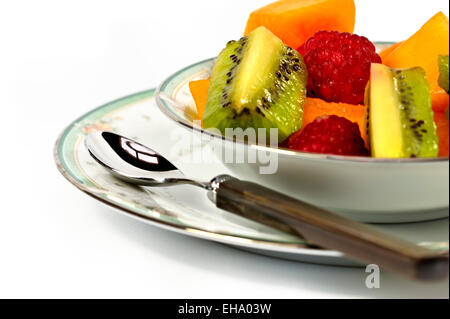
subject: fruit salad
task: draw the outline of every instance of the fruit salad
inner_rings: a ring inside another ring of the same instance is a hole
[[[449,19],[441,12],[437,13],[409,38],[378,52],[375,45],[367,38],[353,33],[355,21],[355,5],[353,0],[279,0],[251,13],[241,39],[229,41],[219,55],[209,78],[188,83],[196,105],[197,115],[205,129],[216,129],[224,134],[227,128],[277,129],[279,145],[296,151],[351,156],[370,156],[380,158],[419,158],[449,157],[449,123],[448,118],[449,94]]]

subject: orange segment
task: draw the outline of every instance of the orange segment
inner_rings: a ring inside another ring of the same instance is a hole
[[[316,118],[325,115],[334,115],[346,118],[352,122],[354,122],[359,125],[362,137],[366,143],[366,146],[368,146],[368,139],[366,127],[365,115],[365,111],[366,107],[363,105],[356,105],[340,103],[333,103],[327,102],[321,99],[313,98],[307,98],[304,111],[303,123],[303,127],[314,121]]]
[[[194,100],[196,104],[197,113],[199,121],[200,120],[202,120],[205,108],[207,102],[209,86],[210,84],[210,79],[206,79],[204,80],[193,81],[189,83],[189,87]]]
[[[433,102],[433,108],[437,111],[442,111],[446,109],[448,105],[448,96],[446,99],[444,90],[439,87],[438,82],[439,75],[438,58],[439,55],[449,55],[449,19],[440,11],[428,21],[422,28],[396,48],[388,55],[383,59],[383,63],[392,68],[407,68],[419,66],[423,67],[426,71],[431,91]]]
[[[437,132],[439,140],[439,156],[442,157],[448,157],[449,155],[449,121],[448,121],[444,112],[435,112],[435,113],[434,117],[437,128]]]
[[[323,30],[346,32],[352,33],[354,29],[355,19],[355,7],[354,0],[283,0],[272,3],[253,12],[250,16],[246,26],[245,35],[247,35],[260,26],[264,26],[281,39],[287,45],[295,49],[299,47],[317,32]]]

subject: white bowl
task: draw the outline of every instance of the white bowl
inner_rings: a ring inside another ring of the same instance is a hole
[[[228,150],[248,155],[249,150],[256,150],[258,155],[268,155],[277,156],[278,169],[274,175],[260,175],[260,168],[268,165],[260,162],[252,163],[246,160],[243,164],[227,164],[223,155],[218,156],[237,178],[253,181],[313,204],[363,222],[390,223],[412,222],[431,220],[448,216],[449,196],[449,158],[419,159],[383,159],[326,155],[298,152],[289,150],[257,146],[227,139],[194,125],[195,106],[188,85],[190,81],[209,77],[215,59],[209,59],[183,69],[162,83],[156,94],[156,100],[161,111],[172,120],[195,133],[204,134],[211,138],[219,154],[224,154]],[[387,44],[377,44],[382,46]]]

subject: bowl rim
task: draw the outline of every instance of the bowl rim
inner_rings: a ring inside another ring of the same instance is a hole
[[[242,141],[230,139],[222,135],[218,135],[203,128],[195,126],[190,122],[174,114],[164,102],[161,96],[165,89],[174,78],[192,68],[213,61],[217,57],[213,57],[187,66],[172,74],[161,83],[156,90],[155,97],[156,102],[159,109],[164,115],[186,129],[202,134],[206,134],[216,139],[220,139],[224,142],[233,144],[235,143],[261,151],[275,153],[301,159],[333,161],[342,162],[375,163],[373,164],[401,164],[440,163],[449,162],[449,157],[425,158],[402,158],[398,159],[392,158],[383,158],[352,156],[347,156],[326,154],[312,153],[291,150],[284,148],[276,148],[252,144],[248,144]],[[383,45],[393,44],[393,42],[383,42],[379,41],[374,44]]]

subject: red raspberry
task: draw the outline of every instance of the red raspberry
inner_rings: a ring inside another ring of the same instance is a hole
[[[345,118],[332,115],[319,117],[313,122],[309,124],[301,131],[296,133],[289,138],[287,146],[291,149],[306,152],[353,156],[367,156],[368,154],[364,141],[361,136],[358,124],[352,122]]]
[[[308,89],[310,96],[321,98],[329,102],[339,102],[351,104],[363,104],[365,89],[370,77],[370,69],[371,63],[381,63],[381,58],[376,52],[376,48],[367,38],[347,33],[340,33],[336,31],[319,31],[302,46],[298,50],[303,56],[309,72]]]

